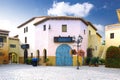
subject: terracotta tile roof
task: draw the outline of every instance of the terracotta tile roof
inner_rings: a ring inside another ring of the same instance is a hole
[[[91,27],[97,31],[97,28],[90,22],[88,22],[88,23]]]
[[[46,16],[46,18],[44,18],[44,19],[39,21],[33,24],[36,26],[41,23],[48,20],[80,20],[87,25],[88,25],[87,21],[86,21],[83,19],[78,17],[68,16]]]
[[[41,16],[39,17],[34,17],[28,20],[17,27],[18,28],[20,28],[30,22],[36,19],[37,18],[44,18],[46,16]]]
[[[78,17],[68,16],[43,16],[39,17],[34,17],[25,22],[17,27],[18,28],[20,28],[30,22],[36,19],[37,18],[43,18],[39,20],[34,23],[35,27],[36,26],[41,23],[48,20],[80,20],[87,25],[88,25],[87,21],[86,21],[83,19]]]

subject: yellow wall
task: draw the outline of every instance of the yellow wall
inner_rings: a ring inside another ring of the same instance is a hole
[[[89,24],[88,29],[90,32],[91,30],[91,34],[90,36],[88,31],[88,48],[92,48],[93,49],[92,53],[94,54],[92,55],[96,57],[99,56],[99,51],[101,44],[101,37],[96,34],[97,32],[97,30],[96,30],[91,26]]]
[[[90,47],[93,43],[91,41],[91,37],[94,35],[96,35],[96,31],[92,26],[88,25],[88,47]],[[91,35],[89,35],[89,31],[91,31]]]
[[[12,53],[17,54],[16,59],[17,57],[17,62],[19,62],[20,49],[19,40],[20,39],[13,38],[9,38],[9,54]],[[14,48],[10,47],[10,44],[16,45],[16,47]]]
[[[54,56],[48,56],[49,60],[47,63],[48,66],[56,66],[56,57]],[[73,66],[77,66],[77,56],[75,54],[72,58]],[[40,56],[39,66],[40,65],[46,65],[43,61],[43,56]],[[19,57],[21,65],[22,64],[24,63],[24,58],[23,57]],[[78,59],[80,63],[80,65],[84,64],[82,62],[82,57],[78,57]]]
[[[115,24],[107,25],[105,28],[105,47],[104,52],[102,56],[104,59],[105,57],[107,48],[110,46],[115,46],[119,47],[120,45],[120,23]],[[120,9],[118,9],[117,12],[117,14],[119,22],[120,22]],[[113,33],[114,33],[114,38],[112,39],[110,39],[110,34]]]
[[[120,44],[120,26],[114,26],[110,25],[112,26],[106,26],[105,35],[106,47],[113,46],[119,46]],[[110,33],[114,33],[114,39],[110,39]]]
[[[0,48],[0,51],[3,55],[0,56],[0,64],[4,64],[8,63],[8,37],[6,36],[3,36],[7,38],[6,39],[4,43],[3,41],[3,47]],[[1,35],[1,37],[2,37],[2,36]]]

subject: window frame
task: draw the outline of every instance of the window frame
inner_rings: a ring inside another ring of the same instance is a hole
[[[27,43],[27,37],[25,37],[25,43]]]
[[[62,26],[62,32],[67,32],[67,26],[68,25],[64,24]]]
[[[110,39],[114,39],[114,33],[110,33]]]
[[[43,25],[43,31],[46,31],[46,25]]]

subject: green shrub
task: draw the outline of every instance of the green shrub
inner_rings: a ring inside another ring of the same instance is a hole
[[[90,62],[90,66],[91,65],[97,66],[99,62],[99,57],[92,57]]]
[[[49,60],[49,58],[47,58],[46,57],[45,62],[48,62]]]
[[[85,60],[85,65],[89,65],[91,60],[91,58],[90,57],[86,57]]]
[[[32,64],[32,59],[31,58],[27,58],[26,61],[27,64]]]
[[[105,63],[105,59],[99,59],[99,63],[100,65],[104,65]]]
[[[107,50],[106,55],[105,66],[108,67],[116,68],[120,68],[120,48],[119,48],[115,46],[110,46]]]

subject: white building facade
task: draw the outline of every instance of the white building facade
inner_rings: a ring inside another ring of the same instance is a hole
[[[76,17],[65,17],[67,16],[51,17],[45,16],[43,17],[36,17],[31,19],[24,23],[19,26],[18,27],[18,35],[20,40],[20,44],[22,45],[28,44],[28,46],[27,51],[28,51],[27,55],[29,55],[26,57],[40,57],[45,63],[45,59],[48,58],[50,59],[50,64],[54,65],[63,66],[67,66],[76,65],[76,55],[72,56],[70,53],[70,50],[73,49],[77,49],[77,44],[73,41],[73,37],[75,37],[77,39],[80,34],[83,38],[82,44],[81,42],[80,45],[82,45],[78,48],[84,50],[86,55],[86,53],[88,42],[88,31],[87,29],[88,25],[86,21],[80,18]],[[26,50],[21,48],[21,53],[20,57],[21,59],[25,59],[25,55],[24,50]]]

